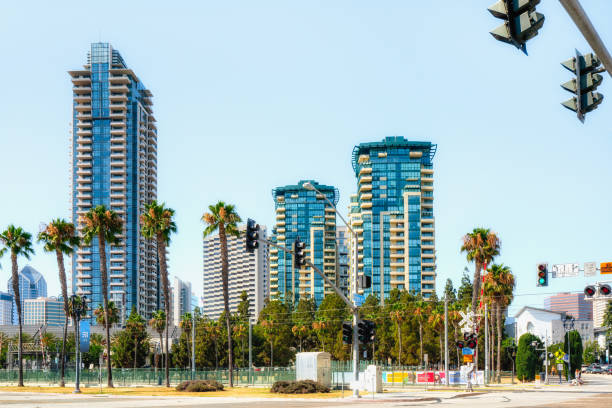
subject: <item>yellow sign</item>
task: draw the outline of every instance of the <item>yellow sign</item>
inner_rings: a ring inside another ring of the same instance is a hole
[[[473,355],[463,355],[463,361],[464,363],[468,363],[469,361],[469,363],[473,362]]]
[[[603,274],[612,274],[612,262],[608,262],[606,263],[601,263],[600,266],[600,273]]]

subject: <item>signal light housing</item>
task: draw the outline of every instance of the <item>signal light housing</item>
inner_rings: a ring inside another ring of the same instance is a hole
[[[259,234],[258,232],[259,228],[255,221],[249,218],[247,221],[246,232],[246,249],[248,253],[253,253],[256,248],[258,248],[259,244],[258,242]]]
[[[363,320],[358,323],[358,339],[360,343],[365,344],[372,343],[370,342],[374,341],[375,334],[374,332],[375,326],[374,322],[367,320]]]
[[[457,341],[456,344],[456,348],[459,349],[463,349],[465,347],[465,343],[462,341]]]
[[[584,293],[587,298],[591,298],[595,295],[596,291],[594,286],[588,285],[590,286],[585,287],[584,292]]]
[[[612,290],[610,286],[606,284],[599,286],[599,294],[603,296],[607,296],[611,294],[612,292]]]
[[[537,286],[539,287],[543,287],[548,286],[548,271],[547,264],[545,263],[541,263],[537,265]]]
[[[305,252],[304,254],[305,247],[305,243],[301,241],[299,237],[297,237],[294,242],[293,246],[294,254],[294,266],[298,268],[300,268],[306,265]]]
[[[342,325],[342,335],[343,343],[346,344],[352,344],[353,332],[352,324],[349,322],[343,322]]]

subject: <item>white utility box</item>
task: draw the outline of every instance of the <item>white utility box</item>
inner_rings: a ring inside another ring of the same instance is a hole
[[[383,393],[382,380],[382,372],[381,368],[375,365],[369,365],[363,374],[363,389],[369,392],[376,393]]]
[[[296,380],[311,380],[316,381],[328,387],[331,387],[332,380],[331,375],[331,357],[330,353],[324,352],[303,352],[296,355]]]

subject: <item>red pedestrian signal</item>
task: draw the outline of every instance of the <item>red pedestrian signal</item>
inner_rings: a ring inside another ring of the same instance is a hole
[[[588,286],[584,289],[584,293],[587,298],[592,298],[594,295],[596,291],[594,286]]]
[[[610,286],[606,284],[599,286],[599,291],[600,295],[607,296],[611,294],[612,292],[612,290]]]

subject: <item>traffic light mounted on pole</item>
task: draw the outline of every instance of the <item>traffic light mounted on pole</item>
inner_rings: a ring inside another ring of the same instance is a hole
[[[604,78],[598,73],[604,70],[596,68],[602,63],[593,53],[583,55],[576,49],[576,56],[562,63],[562,66],[576,74],[575,78],[561,85],[562,88],[577,95],[561,104],[565,107],[576,112],[580,121],[584,123],[584,115],[589,112],[597,108],[599,104],[603,101],[603,95],[595,91]]]
[[[363,320],[358,323],[358,339],[361,344],[367,344],[373,342],[375,337],[375,323],[371,321],[367,320]]]
[[[258,232],[259,228],[255,221],[249,218],[247,221],[246,232],[246,249],[248,253],[253,253],[255,249],[259,246],[258,242],[259,236]]]
[[[294,256],[294,267],[296,267],[300,268],[306,265],[305,254],[304,252],[305,248],[305,243],[301,241],[299,237],[297,237],[294,242],[293,246]]]
[[[539,287],[543,287],[548,286],[548,273],[547,264],[545,263],[541,263],[537,265],[537,286]]]
[[[347,344],[352,344],[353,330],[351,322],[343,322],[342,325],[342,335],[343,343],[349,345]]]
[[[487,9],[493,16],[504,20],[504,23],[489,33],[496,39],[514,45],[526,54],[526,42],[537,35],[538,31],[544,24],[544,15],[535,11],[536,6],[541,0],[499,0]]]

